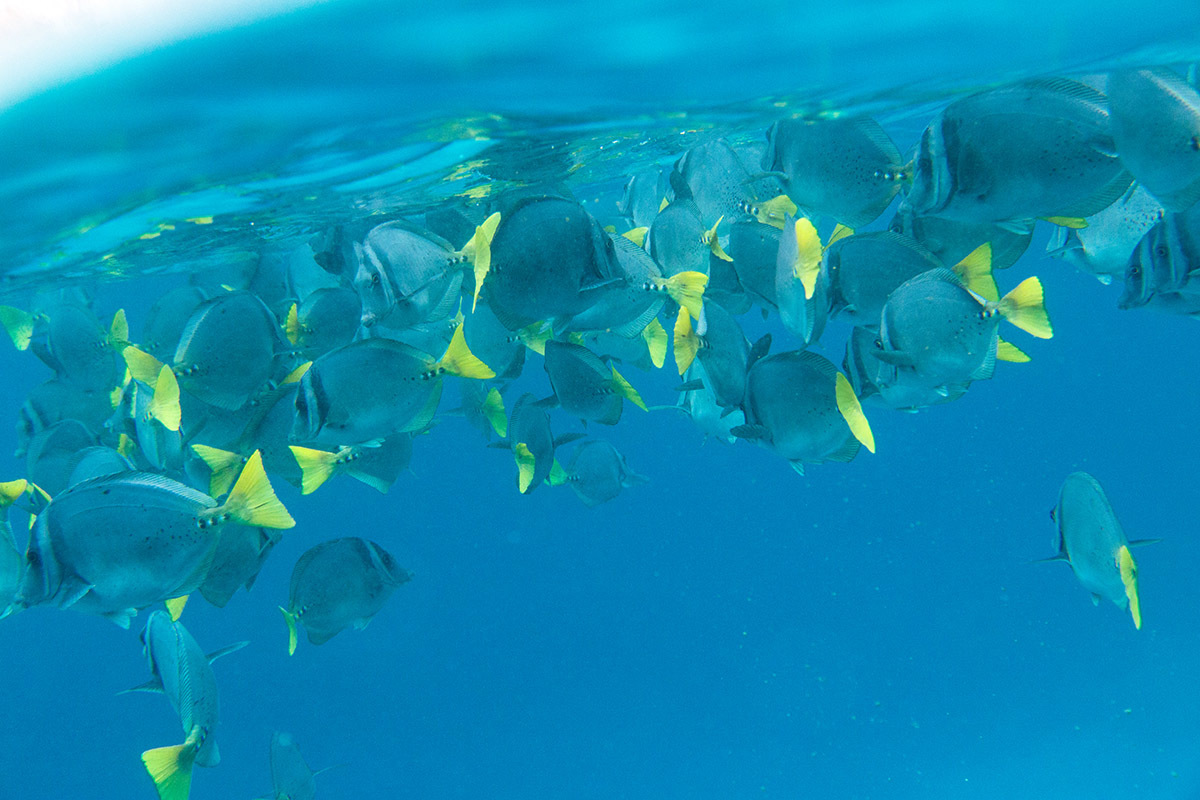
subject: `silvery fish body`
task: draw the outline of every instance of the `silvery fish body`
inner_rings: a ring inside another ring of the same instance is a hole
[[[1195,279],[1200,272],[1200,207],[1194,207],[1189,211],[1178,213],[1168,213],[1143,236],[1130,258],[1125,271],[1125,287],[1118,307],[1125,309],[1148,306],[1173,313],[1195,314],[1200,311],[1200,280]]]
[[[464,316],[463,327],[465,341],[472,352],[481,360],[494,370],[498,378],[516,378],[521,372],[525,362],[525,345],[515,333],[504,326],[492,311],[489,305],[482,298],[472,313]]]
[[[1124,275],[1132,255],[1142,237],[1164,217],[1163,207],[1141,186],[1135,184],[1134,188],[1110,206],[1087,219],[1087,227],[1081,228],[1055,227],[1047,243],[1048,255],[1062,258],[1084,272],[1094,275],[1105,285]]]
[[[807,298],[802,281],[794,275],[794,269],[798,248],[794,220],[789,216],[780,237],[776,261],[775,284],[776,298],[781,324],[805,346],[811,345],[820,339],[829,317],[830,300],[828,275],[823,269],[818,276],[812,296]]]
[[[173,368],[181,388],[206,403],[225,410],[238,410],[265,387],[272,374],[276,349],[280,341],[280,331],[276,319],[258,297],[246,292],[231,292],[205,301],[192,315],[182,333],[173,358]]]
[[[694,423],[705,435],[727,443],[733,443],[737,438],[730,433],[732,429],[745,423],[744,412],[739,408],[730,409],[719,404],[711,385],[711,380],[701,361],[695,360],[684,376],[686,383],[699,386],[681,392],[678,404],[691,418]]]
[[[272,800],[314,800],[316,791],[314,773],[304,759],[292,737],[288,733],[275,732],[272,736],[269,759],[274,796]]]
[[[585,505],[592,507],[613,499],[619,495],[622,488],[644,483],[647,479],[629,469],[623,456],[610,443],[600,440],[593,440],[582,443],[578,446],[567,469],[569,484]]]
[[[872,403],[903,411],[914,412],[922,408],[952,401],[966,392],[970,382],[933,387],[910,371],[899,370],[875,357],[882,349],[879,331],[873,328],[855,327],[847,341],[843,368],[858,398],[865,403]]]
[[[924,131],[914,161],[915,169],[907,201],[916,214],[977,223],[1008,223],[1044,217],[1088,217],[1102,210],[1126,191],[1132,179],[1116,155],[1105,97],[1084,84],[1064,79],[1034,79],[986,90],[952,102]]]
[[[717,403],[724,408],[741,407],[746,389],[746,374],[751,348],[737,320],[720,306],[715,304],[705,304],[702,331],[699,325],[701,344],[695,359],[703,365],[707,378],[706,385],[712,392]]]
[[[351,343],[359,329],[362,310],[360,298],[355,292],[344,287],[320,288],[309,294],[296,311],[299,325],[297,346],[303,359],[312,360],[335,348]]]
[[[649,253],[625,236],[610,234],[617,260],[624,276],[624,281],[599,291],[595,304],[575,316],[564,330],[573,331],[610,331],[629,338],[636,336],[655,318],[665,303],[663,293],[651,291],[662,274]]]
[[[182,286],[169,291],[157,299],[148,310],[142,329],[142,337],[139,344],[142,349],[162,361],[171,362],[183,331],[192,315],[206,299],[205,293],[199,288],[192,286]]]
[[[550,340],[545,343],[544,367],[549,377],[552,389],[564,411],[581,419],[614,426],[620,419],[624,405],[623,396],[613,388],[613,372],[597,356],[585,347],[568,342]]]
[[[361,242],[353,245],[354,286],[361,299],[363,325],[379,323],[401,329],[417,324],[443,319],[452,314],[457,303],[464,275],[462,262],[451,245],[439,236],[404,221],[393,221],[374,227]]]
[[[548,413],[539,405],[531,394],[526,393],[520,397],[510,410],[507,434],[508,447],[515,451],[517,444],[524,444],[534,459],[533,474],[525,493],[531,491],[547,479],[553,466],[556,445]]]
[[[647,235],[651,255],[660,268],[664,276],[669,277],[685,271],[693,271],[708,274],[712,251],[703,238],[707,230],[702,220],[700,210],[692,199],[677,199],[661,211],[656,217]]]
[[[67,481],[67,486],[72,486],[90,479],[119,474],[123,472],[133,471],[133,466],[127,458],[117,451],[111,448],[103,446],[92,446],[79,451]]]
[[[1061,487],[1058,501],[1053,514],[1057,529],[1059,557],[1068,561],[1080,582],[1096,599],[1108,599],[1119,607],[1126,608],[1128,601],[1117,558],[1119,548],[1129,546],[1129,541],[1115,515],[1103,489],[1095,478],[1085,472],[1077,472],[1068,476]]]
[[[751,298],[767,309],[774,309],[777,305],[776,282],[776,262],[781,234],[781,229],[753,220],[739,220],[730,225],[728,252],[733,259],[732,265],[742,286]]]
[[[667,198],[669,187],[667,172],[657,165],[649,169],[634,174],[627,182],[619,209],[620,213],[630,219],[634,226],[649,227],[659,212],[659,207],[663,199]]]
[[[682,183],[699,210],[701,222],[706,229],[716,224],[721,217],[731,222],[735,216],[744,214],[743,208],[757,199],[751,194],[749,186],[751,175],[736,152],[724,138],[689,148],[675,164],[672,185]],[[677,188],[676,197],[680,196],[681,190]]]
[[[92,311],[84,306],[69,302],[50,306],[36,315],[29,349],[57,374],[60,379],[77,388],[88,390],[106,390],[116,385],[118,376],[116,354],[108,340],[108,331]]]
[[[159,681],[163,692],[178,715],[185,735],[190,734],[195,726],[200,727],[202,739],[194,763],[204,767],[213,767],[219,763],[220,757],[214,734],[219,715],[218,691],[215,677],[209,659],[180,621],[172,622],[169,614],[160,609],[150,614],[141,637],[153,676]]]

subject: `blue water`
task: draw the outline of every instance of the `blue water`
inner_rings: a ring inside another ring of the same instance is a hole
[[[1056,337],[1028,344],[1031,364],[1002,366],[959,401],[911,415],[867,407],[879,453],[797,474],[765,449],[706,442],[683,415],[627,409],[619,426],[601,431],[650,482],[592,510],[565,489],[518,494],[511,457],[451,415],[416,441],[412,470],[385,496],[342,478],[307,498],[278,480],[276,490],[299,523],[274,550],[254,588],[220,610],[194,599],[183,620],[206,650],[247,639],[251,645],[214,666],[221,690],[220,767],[196,771],[192,798],[252,798],[270,791],[266,751],[272,730],[290,731],[315,769],[320,798],[1200,798],[1200,612],[1193,597],[1200,547],[1194,535],[1198,326],[1186,318],[1115,309],[1119,291],[1045,257],[1041,229],[1024,259],[998,278],[1003,288],[1034,272],[1043,279]],[[1200,9],[1181,2],[1145,15],[1117,3],[979,8],[872,3],[830,12],[764,2],[710,7],[610,3],[571,13],[548,5],[439,4],[424,11],[381,3],[338,3],[179,45],[58,89],[0,113],[0,237],[6,244],[0,301],[18,304],[24,289],[88,281],[103,312],[126,307],[136,329],[148,304],[189,270],[232,264],[254,247],[298,241],[338,219],[421,207],[487,182],[469,173],[444,181],[484,147],[476,139],[510,139],[519,176],[569,178],[590,209],[610,209],[626,174],[719,134],[753,140],[781,113],[824,106],[871,110],[904,150],[945,97],[1002,77],[1149,59],[1184,61],[1200,53]],[[0,621],[0,657],[8,686],[0,726],[0,798],[154,798],[138,754],[180,740],[179,720],[161,696],[116,694],[148,678],[136,631],[70,611],[35,608]],[[280,613],[294,560],[315,543],[344,534],[375,538],[414,574],[367,627],[289,656]],[[1064,475],[1082,469],[1098,476],[1131,537],[1164,540],[1138,552],[1144,627],[1110,604],[1096,608],[1064,564],[1030,564],[1055,552],[1049,513]],[[14,421],[24,396],[50,372],[0,341],[0,418]],[[652,404],[674,402],[670,371],[627,375]],[[22,475],[12,424],[0,424],[0,479]],[[845,326],[833,324],[818,351],[840,363]],[[533,358],[522,381],[541,394],[549,388]],[[579,424],[556,415],[558,432]]]

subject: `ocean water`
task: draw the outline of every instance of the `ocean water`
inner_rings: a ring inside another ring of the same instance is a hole
[[[1119,290],[1042,255],[1048,232],[1040,227],[1025,257],[997,277],[1004,290],[1031,273],[1042,277],[1056,334],[1049,342],[1014,337],[1033,362],[1003,365],[956,402],[909,415],[867,405],[878,452],[796,473],[766,449],[707,441],[683,414],[627,408],[619,425],[586,432],[612,442],[649,482],[589,510],[565,487],[518,494],[512,458],[452,414],[415,442],[412,469],[384,496],[342,477],[308,497],[279,480],[276,491],[299,522],[273,551],[254,587],[218,610],[195,598],[182,619],[206,651],[243,639],[251,644],[214,665],[221,693],[220,766],[195,771],[192,798],[258,798],[270,792],[267,750],[272,730],[290,731],[316,770],[319,798],[1200,798],[1200,610],[1196,605],[1197,323],[1188,318],[1116,309]],[[563,179],[595,215],[613,214],[627,175],[717,136],[752,142],[781,116],[838,111],[874,114],[904,152],[948,98],[1014,75],[1088,74],[1119,63],[1185,63],[1200,58],[1200,6],[1170,2],[1150,14],[1124,3],[954,5],[865,2],[834,9],[759,2],[734,6],[660,2],[642,4],[333,3],[178,44],[34,96],[0,113],[0,303],[20,305],[32,290],[85,284],[105,314],[124,306],[136,331],[152,300],[196,271],[243,268],[261,249],[293,246],[340,220],[422,211],[462,196]],[[137,631],[74,612],[36,607],[0,621],[0,659],[8,684],[0,722],[0,800],[154,798],[139,753],[182,740],[178,719],[161,696],[117,693],[149,678]],[[288,655],[281,615],[295,558],[319,541],[352,534],[379,541],[412,574],[368,627]],[[1030,563],[1055,553],[1051,509],[1064,476],[1085,469],[1101,480],[1130,537],[1163,539],[1138,551],[1143,629],[1108,602],[1096,608],[1066,565]],[[23,475],[14,424],[25,397],[50,371],[0,340],[0,479]],[[626,372],[650,404],[675,402],[671,365],[657,373]],[[832,322],[817,351],[840,364],[847,326]],[[776,321],[746,315],[747,334],[774,331],[777,351],[792,346]],[[534,356],[519,383],[540,396],[550,389]],[[556,433],[584,429],[556,411]]]

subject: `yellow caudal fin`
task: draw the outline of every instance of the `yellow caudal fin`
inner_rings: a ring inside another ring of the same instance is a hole
[[[0,305],[0,326],[4,327],[17,350],[22,351],[27,350],[31,341],[34,324],[34,317],[29,313],[13,307]]]
[[[822,261],[823,250],[819,236],[811,221],[803,217],[795,220],[794,226],[797,246],[796,259],[792,267],[793,277],[801,282],[805,292],[805,298],[810,300],[813,296]]]
[[[1053,217],[1042,217],[1043,220],[1056,226],[1072,229],[1082,229],[1088,227],[1087,219],[1075,217],[1051,216]]]
[[[644,247],[645,238],[649,228],[645,226],[639,226],[631,229],[621,234],[625,238],[632,242],[639,247]]]
[[[193,763],[200,744],[200,727],[195,725],[186,742],[180,745],[152,749],[142,753],[142,760],[157,789],[160,800],[187,800],[190,790]]]
[[[547,482],[551,487],[560,486],[568,482],[570,478],[567,472],[555,458],[552,464],[551,470],[547,478]]]
[[[669,203],[668,199],[664,196],[659,205],[658,212],[660,213],[668,207]]]
[[[294,655],[298,642],[298,632],[297,628],[298,620],[298,615],[282,607],[279,607],[287,625],[288,631],[288,652],[289,656]]]
[[[875,444],[873,434],[856,395],[849,381],[843,374],[839,372],[836,379],[836,400],[838,409],[847,423],[853,435],[871,453],[875,453]]]
[[[171,621],[178,621],[180,618],[189,598],[188,594],[182,596],[166,600],[165,605],[171,617]]]
[[[227,493],[233,484],[239,469],[247,461],[242,455],[201,444],[193,444],[190,449],[210,468],[210,485],[209,494],[213,497],[220,497]]]
[[[669,278],[663,284],[672,300],[682,307],[686,309],[693,318],[699,318],[703,308],[703,296],[709,280],[708,276],[703,273],[695,271],[683,271]]]
[[[465,249],[470,251],[475,282],[472,311],[474,313],[483,284],[490,269],[491,257],[490,245],[501,219],[501,213],[495,212],[486,219],[481,225],[477,227],[471,241]]]
[[[507,420],[502,397],[496,388],[490,389],[481,406],[481,412],[498,436],[504,438],[507,434]]]
[[[513,447],[514,456],[518,469],[518,488],[522,494],[526,493],[531,485],[534,473],[536,459],[525,443],[516,443]]]
[[[844,238],[854,235],[854,229],[840,223],[837,223],[827,242],[825,244],[823,249],[826,249],[836,242]]]
[[[282,380],[280,385],[287,385],[299,382],[307,372],[312,365],[313,361],[307,361],[297,367]]]
[[[1136,628],[1140,630],[1141,624],[1140,608],[1137,583],[1137,566],[1127,546],[1122,544],[1117,552],[1117,565],[1120,571],[1121,578],[1129,604],[1129,609]]]
[[[0,510],[9,507],[28,491],[30,485],[26,479],[19,479],[14,481],[0,482]]]
[[[472,354],[465,341],[464,329],[461,324],[455,331],[448,348],[440,361],[436,363],[436,368],[456,376],[475,379],[487,379],[495,377],[494,371]]]
[[[545,323],[537,322],[516,331],[517,338],[529,349],[540,355],[544,355],[545,344],[551,337],[552,333]]]
[[[618,372],[615,367],[611,367],[612,371],[612,388],[635,405],[643,410],[647,410],[647,407],[639,394],[629,382],[622,376]]]
[[[293,346],[298,346],[300,339],[301,329],[298,314],[298,305],[293,303],[288,312],[284,327],[284,329],[287,339]]]
[[[717,233],[717,229],[723,218],[723,214],[712,227],[702,235],[702,242],[709,247],[712,253],[722,260],[732,262],[733,260],[721,247]]]
[[[786,218],[795,215],[798,209],[795,203],[785,194],[781,194],[767,201],[757,204],[755,211],[755,216],[760,223],[766,224],[782,230],[786,223]]]
[[[226,515],[243,525],[276,529],[286,529],[294,527],[295,521],[275,495],[268,478],[263,468],[261,453],[256,450],[248,460],[225,503],[209,512],[210,516],[218,517]]]
[[[337,461],[338,454],[299,446],[288,446],[302,471],[301,490],[304,495],[311,494],[330,478],[334,471]]]
[[[1031,361],[1030,357],[1016,346],[999,338],[998,343],[996,356],[997,360],[1015,363],[1027,363]]]
[[[665,329],[656,317],[643,330],[641,335],[646,343],[651,360],[656,368],[662,368],[664,363],[668,345],[668,339]]]
[[[675,360],[680,377],[684,374],[693,362],[699,349],[700,343],[699,337],[694,331],[691,324],[691,318],[687,308],[681,306],[675,323],[673,340]]]
[[[131,459],[136,451],[136,446],[131,438],[127,434],[121,433],[118,439],[117,452],[124,457]]]
[[[121,352],[129,371],[133,378],[147,385],[152,385],[156,382],[164,364],[153,356],[133,346],[127,346]]]
[[[1023,281],[999,301],[998,308],[1003,317],[1017,327],[1038,338],[1049,339],[1053,334],[1052,326],[1044,306],[1044,298],[1042,286],[1037,277],[1030,277]]]
[[[167,429],[173,431],[178,431],[181,423],[180,390],[176,377],[170,367],[163,365],[155,383],[154,396],[149,407],[149,413],[151,417],[157,420]]]
[[[992,273],[992,249],[990,243],[983,243],[954,266],[953,270],[963,281],[969,289],[990,302],[997,302],[999,298],[999,291]]]
[[[110,346],[115,350],[119,351],[130,344],[128,322],[124,309],[119,309],[114,315],[109,329],[108,340]]]

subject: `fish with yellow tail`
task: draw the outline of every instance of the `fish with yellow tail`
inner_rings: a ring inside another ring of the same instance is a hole
[[[302,472],[301,494],[309,494],[315,491],[334,475],[344,473],[385,494],[403,470],[407,468],[412,456],[412,434],[400,433],[381,441],[345,447],[333,452],[295,446],[289,446]]]

